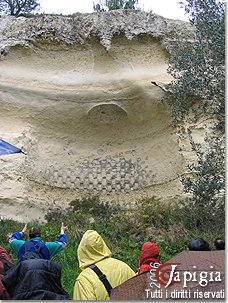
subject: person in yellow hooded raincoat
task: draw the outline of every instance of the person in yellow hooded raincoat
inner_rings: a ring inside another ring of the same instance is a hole
[[[112,254],[108,247],[100,235],[96,231],[92,230],[88,230],[84,234],[78,247],[77,254],[78,256],[79,266],[82,271],[77,278],[75,283],[73,296],[73,300],[108,300],[110,299],[107,291],[105,287],[102,282],[97,275],[89,266],[95,264],[106,277],[113,289],[127,280],[135,276],[135,272],[125,263],[121,261],[111,257]]]

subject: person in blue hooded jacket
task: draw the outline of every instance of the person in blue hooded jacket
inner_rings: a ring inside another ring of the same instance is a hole
[[[69,231],[67,226],[65,226],[62,222],[60,230],[60,234],[56,242],[43,242],[41,238],[41,232],[39,228],[32,227],[29,232],[29,243],[28,241],[30,251],[35,251],[35,247],[40,247],[42,244],[42,250],[41,248],[39,254],[41,258],[49,260],[55,255],[64,249],[67,245],[67,238],[65,232]],[[16,232],[12,234],[9,238],[9,243],[11,248],[17,256],[18,260],[22,260],[23,257],[26,251],[26,241],[22,239],[23,235],[25,235],[27,231],[27,224],[25,224],[25,225],[21,232]]]

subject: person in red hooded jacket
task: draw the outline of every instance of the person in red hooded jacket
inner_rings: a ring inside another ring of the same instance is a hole
[[[139,258],[139,274],[152,269],[152,268],[156,268],[162,263],[160,260],[160,251],[158,247],[155,243],[150,242],[146,242],[142,245],[141,252]]]

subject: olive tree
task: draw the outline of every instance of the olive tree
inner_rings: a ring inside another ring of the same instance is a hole
[[[101,0],[97,3],[93,2],[93,9],[98,12],[111,10],[122,9],[136,9],[136,6],[135,6],[138,2],[138,0]]]
[[[189,41],[183,37],[179,38],[178,47],[174,54],[170,57],[168,72],[176,79],[166,87],[170,93],[166,101],[170,104],[172,116],[176,119],[181,119],[190,113],[194,113],[194,122],[203,115],[211,118],[214,122],[208,131],[205,137],[204,144],[196,144],[189,133],[192,148],[195,152],[197,157],[197,161],[188,166],[191,176],[181,179],[186,193],[191,193],[191,198],[188,200],[191,211],[195,213],[196,225],[202,227],[205,223],[216,222],[224,227],[225,183],[225,3],[221,0],[186,0],[180,3],[188,15],[195,34],[194,40]]]
[[[179,41],[179,46],[176,52],[170,58],[168,71],[176,80],[167,88],[172,92],[170,101],[173,117],[182,117],[188,113],[196,99],[201,99],[201,104],[206,109],[211,110],[211,99],[213,102],[213,109],[219,122],[223,123],[225,114],[225,100],[224,96],[225,86],[225,23],[224,2],[216,0],[186,0],[185,3],[180,2],[190,16],[190,21],[195,30],[195,41],[189,41],[182,36]]]
[[[0,13],[2,13],[8,15],[19,16],[23,14],[26,14],[34,12],[39,10],[40,5],[38,0],[0,0]]]

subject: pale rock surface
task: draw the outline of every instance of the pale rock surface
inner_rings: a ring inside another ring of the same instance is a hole
[[[168,201],[176,199],[182,195],[182,186],[179,179],[186,173],[186,165],[193,157],[189,143],[186,139],[186,127],[184,123],[177,128],[173,128],[168,107],[160,102],[165,93],[161,87],[151,84],[151,81],[163,84],[169,83],[172,79],[167,73],[167,61],[175,44],[176,36],[182,33],[191,40],[194,32],[188,23],[175,20],[170,20],[145,12],[120,10],[102,13],[76,14],[71,16],[43,15],[31,18],[0,17],[0,49],[1,53],[0,70],[0,106],[1,110],[0,129],[0,137],[22,149],[26,154],[15,154],[0,157],[0,198],[1,216],[27,222],[33,218],[42,220],[49,209],[67,207],[68,203],[74,199],[97,194],[103,199],[128,205],[143,197],[154,195]],[[201,139],[205,127],[201,125],[196,130],[196,136]]]

